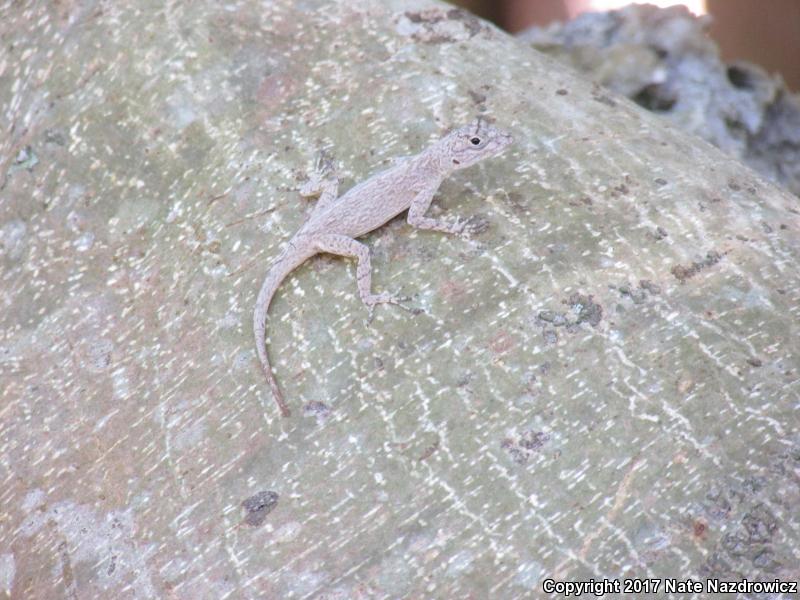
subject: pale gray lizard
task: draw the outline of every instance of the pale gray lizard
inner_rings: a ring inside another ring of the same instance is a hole
[[[318,170],[300,190],[301,195],[308,197],[319,196],[319,200],[307,220],[289,241],[271,267],[260,290],[254,312],[254,330],[258,356],[275,399],[283,416],[289,416],[290,412],[275,379],[267,355],[265,338],[267,314],[272,297],[286,276],[305,261],[318,253],[328,253],[357,259],[357,284],[361,300],[368,306],[371,316],[376,303],[400,303],[400,299],[386,292],[374,294],[371,289],[371,265],[369,248],[355,239],[380,227],[402,212],[408,210],[407,223],[418,228],[457,234],[465,229],[467,221],[458,219],[454,224],[425,216],[436,191],[444,179],[455,170],[466,168],[485,158],[497,155],[513,141],[512,136],[489,125],[480,119],[475,123],[455,130],[417,155],[405,158],[338,197],[338,181],[329,164]]]

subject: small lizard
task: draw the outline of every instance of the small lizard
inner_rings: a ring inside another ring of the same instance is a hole
[[[375,305],[383,303],[401,304],[401,299],[388,293],[372,293],[370,249],[355,239],[380,227],[402,212],[408,210],[407,223],[418,228],[457,234],[464,231],[468,220],[457,219],[455,224],[425,216],[436,191],[444,179],[454,171],[468,167],[483,159],[499,154],[513,141],[512,136],[489,125],[479,119],[476,123],[456,129],[419,154],[404,159],[352,188],[338,198],[338,182],[330,163],[318,166],[317,171],[300,190],[302,196],[319,198],[308,219],[288,242],[269,270],[258,296],[254,313],[254,330],[258,356],[271,390],[283,416],[291,415],[271,369],[266,350],[266,320],[271,299],[285,277],[309,258],[321,252],[354,258],[357,262],[356,278],[360,299],[368,307],[371,318]]]

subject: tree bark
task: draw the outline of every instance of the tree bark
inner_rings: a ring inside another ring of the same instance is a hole
[[[547,578],[796,578],[800,516],[798,401],[800,217],[796,200],[705,143],[671,128],[625,99],[603,90],[491,26],[439,2],[390,0],[364,3],[282,0],[225,4],[205,0],[191,3],[48,3],[6,9],[0,67],[0,112],[7,122],[0,196],[0,482],[0,594],[13,598],[248,598],[531,597]],[[280,419],[255,358],[250,325],[253,303],[269,263],[309,210],[296,192],[321,149],[332,152],[347,189],[397,158],[417,151],[478,113],[513,131],[516,143],[507,153],[448,179],[435,202],[443,214],[478,215],[486,227],[470,239],[417,231],[398,219],[364,240],[374,249],[375,287],[412,295],[419,315],[387,307],[367,326],[349,261],[323,257],[300,268],[279,291],[269,319],[270,353],[294,417]]]

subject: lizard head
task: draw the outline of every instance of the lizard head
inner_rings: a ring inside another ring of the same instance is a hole
[[[442,141],[447,151],[448,165],[450,169],[461,169],[472,165],[485,158],[497,155],[513,142],[513,137],[509,134],[490,125],[480,118],[474,123],[457,129],[448,134]]]

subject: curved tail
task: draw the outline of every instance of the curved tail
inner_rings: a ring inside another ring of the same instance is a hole
[[[256,342],[256,347],[259,360],[276,402],[281,412],[282,416],[287,417],[291,414],[275,378],[270,365],[266,347],[266,321],[270,303],[275,292],[288,274],[316,252],[308,253],[301,253],[289,251],[285,251],[275,262],[270,269],[263,283],[255,306],[253,326]]]

